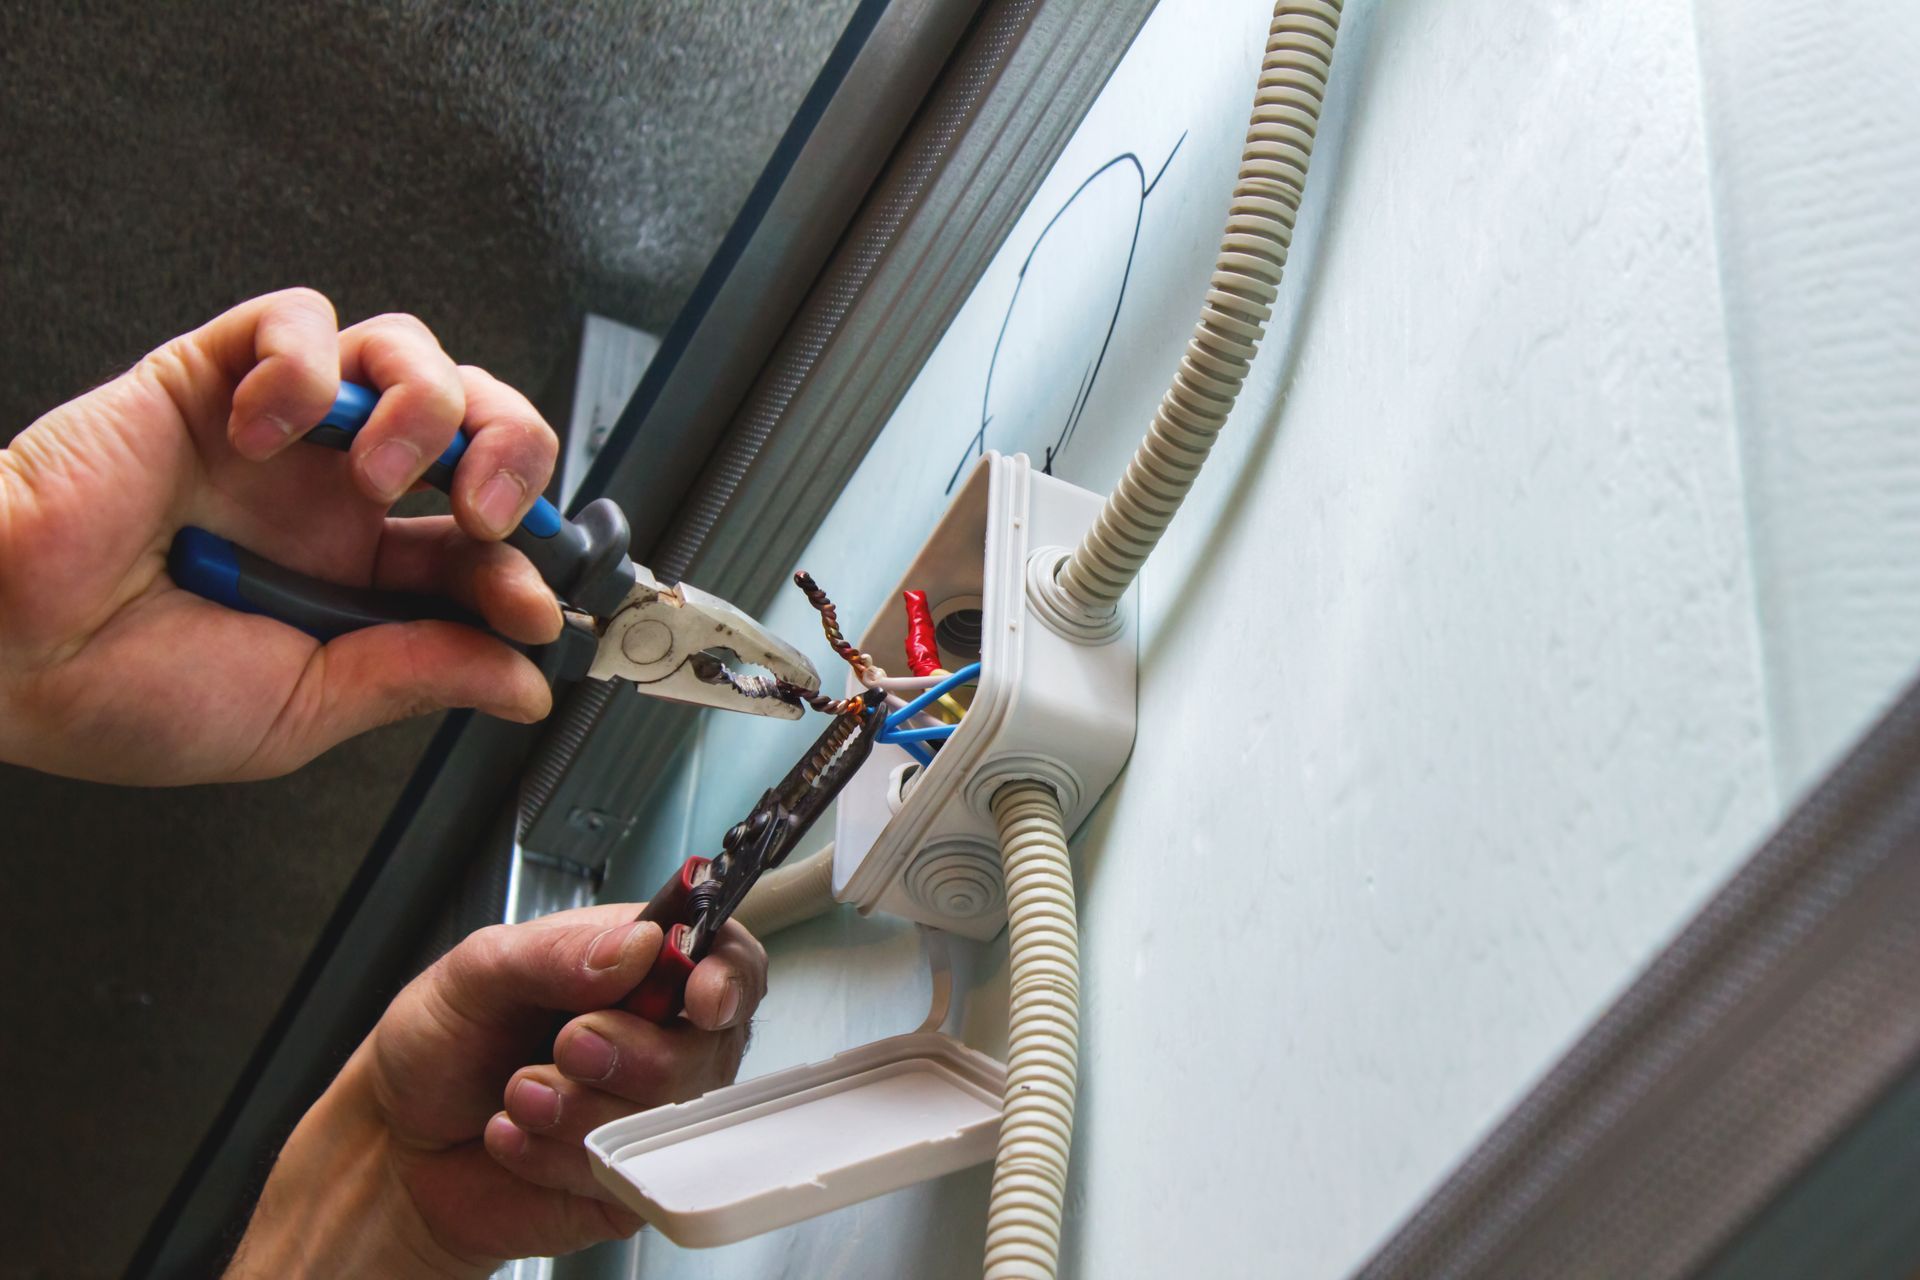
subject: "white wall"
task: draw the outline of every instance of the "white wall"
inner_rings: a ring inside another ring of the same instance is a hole
[[[1784,793],[1801,791],[1913,672],[1920,623],[1920,345],[1920,8],[1904,0],[1828,5],[1806,0],[1698,0],[1722,281],[1737,411],[1752,511],[1752,551],[1761,606],[1779,779]]]
[[[1214,461],[1142,582],[1140,737],[1128,772],[1076,840],[1084,925],[1085,1041],[1067,1273],[1078,1276],[1337,1276],[1359,1264],[1625,983],[1872,711],[1920,654],[1920,571],[1899,541],[1915,522],[1915,235],[1920,18],[1887,2],[1841,14],[1808,3],[1662,0],[1604,4],[1357,0],[1350,7],[1281,315]],[[1233,171],[1268,6],[1166,0],[867,461],[851,492],[802,556],[857,622],[872,613],[943,505],[946,479],[980,419],[988,357],[1029,249],[1070,193],[1106,160],[1132,149],[1149,177],[1186,131],[1160,188],[1105,181],[1062,220],[1076,253],[1036,255],[994,384],[987,446],[1033,450],[1056,437],[1116,290],[1113,250],[1139,208],[1139,245],[1109,357],[1058,472],[1104,490],[1132,448],[1191,325]],[[634,1259],[648,1277],[976,1275],[987,1177],[979,1169],[726,1250],[688,1253],[649,1237]],[[846,914],[782,937],[747,1073],[812,1059],[916,1024],[927,997],[910,928]],[[621,875],[639,893],[738,814],[813,732],[718,716]],[[993,1045],[1003,973],[985,979],[969,1034]],[[797,593],[768,619],[796,639],[814,631]],[[1859,139],[1859,156],[1809,156]],[[1821,94],[1845,80],[1838,116]]]

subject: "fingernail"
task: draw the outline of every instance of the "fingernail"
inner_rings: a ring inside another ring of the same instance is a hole
[[[381,444],[371,451],[362,464],[362,472],[377,493],[387,500],[395,500],[404,493],[420,469],[421,454],[419,449],[410,442],[402,440],[390,440]]]
[[[487,1127],[490,1147],[499,1154],[512,1157],[524,1154],[529,1136],[504,1114],[497,1114],[489,1120]]]
[[[561,1044],[556,1046],[555,1064],[568,1077],[586,1083],[595,1083],[608,1079],[617,1064],[618,1054],[615,1046],[591,1030],[581,1028],[576,1030]]]
[[[542,580],[541,588],[546,597],[549,614],[542,634],[539,638],[540,643],[551,643],[559,638],[565,625],[565,618],[556,599],[552,599],[551,590],[546,588]]]
[[[263,458],[281,446],[291,436],[293,429],[290,423],[276,415],[264,414],[238,428],[234,437],[234,446],[244,456],[255,459]]]
[[[517,1125],[530,1130],[541,1130],[552,1127],[560,1118],[561,1096],[551,1087],[531,1079],[523,1079],[516,1084],[510,1104],[511,1117]]]
[[[537,632],[530,629],[527,640],[548,644],[559,637],[566,623],[562,608],[554,592],[531,562],[517,556],[510,564],[509,570],[514,576],[513,589],[515,593],[529,600],[539,600],[544,614]]]
[[[527,483],[513,472],[502,470],[486,481],[475,497],[474,509],[482,524],[492,533],[503,536],[510,531],[519,508],[527,493]]]
[[[722,1028],[731,1026],[740,1007],[743,993],[741,983],[736,979],[729,979],[721,1002],[719,1024]]]
[[[586,960],[589,970],[604,970],[612,968],[621,962],[626,944],[642,922],[629,922],[604,930],[590,942]]]

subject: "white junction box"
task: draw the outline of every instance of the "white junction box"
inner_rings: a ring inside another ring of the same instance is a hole
[[[889,601],[860,639],[860,648],[901,669],[907,618],[896,591],[923,589],[934,612],[943,664],[954,672],[978,660],[982,668],[963,717],[924,769],[899,746],[880,744],[839,796],[833,882],[835,897],[921,922],[934,966],[934,1006],[921,1030],[602,1125],[585,1142],[598,1179],[673,1241],[692,1248],[729,1243],[992,1158],[1006,1083],[1004,1065],[942,1032],[953,987],[942,930],[985,941],[1005,925],[1005,900],[991,796],[1010,780],[1040,779],[1056,788],[1071,831],[1117,777],[1131,750],[1135,725],[1136,631],[1132,591],[1113,618],[1091,627],[1060,616],[1031,584],[1047,582],[1103,506],[1100,497],[1033,471],[1025,455],[984,455]]]
[[[923,770],[901,746],[880,744],[838,800],[833,880],[835,898],[980,940],[994,937],[1005,925],[1005,898],[991,797],[1006,782],[1028,778],[1046,781],[1059,793],[1069,832],[1080,824],[1118,775],[1130,753],[1135,731],[1137,640],[1135,593],[1129,590],[1112,622],[1089,633],[1054,621],[1028,585],[1050,575],[1099,515],[1102,497],[1033,470],[1026,456],[986,453],[889,599],[857,643],[889,671],[902,671],[907,618],[899,592],[924,590],[939,628],[942,664],[955,672],[977,659],[982,672],[965,717]]]

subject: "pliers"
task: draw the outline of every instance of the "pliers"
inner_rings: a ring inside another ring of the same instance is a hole
[[[652,698],[795,720],[803,714],[801,697],[819,692],[820,678],[808,658],[729,603],[685,583],[668,586],[628,556],[629,526],[623,511],[610,499],[595,500],[570,521],[542,497],[505,541],[526,555],[561,602],[566,625],[543,663],[556,679],[624,679]],[[168,561],[171,577],[184,589],[231,608],[277,618],[322,640],[380,623],[443,619],[483,628],[485,623],[447,600],[352,588],[302,575],[254,555],[203,529],[186,527],[174,539]],[[368,419],[378,395],[364,387],[344,382],[331,410],[303,439],[345,452]],[[446,492],[469,439],[461,432],[425,473],[425,481]],[[760,668],[766,675],[739,670],[741,664]]]
[[[664,932],[661,950],[645,978],[619,1006],[657,1023],[666,1023],[682,1011],[687,980],[721,928],[762,873],[780,864],[868,758],[887,718],[885,694],[869,688],[832,722],[782,780],[765,793],[750,813],[729,830],[716,857],[690,856],[649,901],[637,919],[658,923]]]

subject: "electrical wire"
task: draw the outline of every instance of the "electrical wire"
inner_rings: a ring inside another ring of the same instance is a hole
[[[914,715],[923,711],[944,695],[977,679],[981,671],[981,663],[975,662],[950,675],[921,693],[904,707],[888,716],[884,727],[890,730],[903,724]]]
[[[871,686],[875,678],[884,678],[887,674],[868,654],[855,648],[845,637],[840,627],[836,606],[809,573],[798,570],[794,575],[794,582],[804,593],[808,601],[820,614],[823,630],[830,646],[853,670],[862,683]]]
[[[929,728],[942,727],[946,723],[936,718],[922,713],[913,715],[913,722],[905,727],[920,728]],[[886,694],[886,700],[890,713],[906,709],[907,701],[897,694]],[[883,740],[877,736],[877,740]]]
[[[863,703],[860,695],[837,699],[820,692],[809,690],[786,681],[776,681],[775,686],[775,695],[788,701],[802,703],[817,711],[831,715],[842,715],[854,710]]]
[[[897,745],[928,742],[943,741],[952,735],[958,726],[952,725],[941,725],[932,727],[916,728],[901,728],[886,730],[876,736],[876,742]]]
[[[940,664],[936,628],[926,591],[909,589],[902,592],[902,601],[906,617],[904,648],[908,665],[915,677],[943,677],[948,674]],[[939,717],[949,723],[957,723],[965,716],[965,708],[949,695],[939,699]]]
[[[857,678],[867,687],[875,687],[874,679],[886,677],[885,671],[874,664],[870,656],[854,648],[845,638],[839,626],[836,606],[812,577],[803,570],[794,574],[794,582],[803,592],[811,605],[820,613],[823,631],[830,645],[838,655],[852,667]],[[809,690],[787,681],[777,681],[774,694],[788,701],[802,703],[820,712],[833,715],[846,715],[861,705],[861,695],[835,699],[822,692]]]
[[[949,674],[889,715],[875,741],[899,746],[924,767],[930,767],[934,756],[920,743],[945,741],[959,726],[951,724],[922,727],[908,727],[910,721],[953,690],[978,679],[982,665],[976,661],[958,672]]]
[[[909,670],[916,676],[934,675],[942,668],[939,658],[935,624],[925,590],[905,590],[903,594],[903,603],[907,617],[905,648]]]
[[[939,684],[950,677],[952,673],[943,671],[923,677],[884,677],[873,680],[870,685],[890,693],[909,693],[923,691]]]

